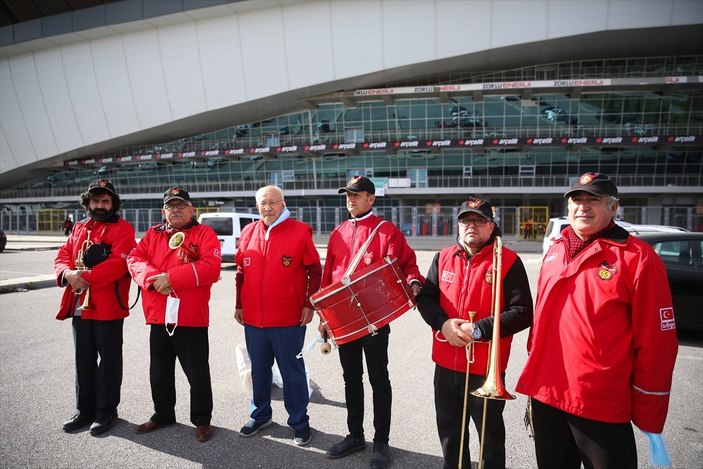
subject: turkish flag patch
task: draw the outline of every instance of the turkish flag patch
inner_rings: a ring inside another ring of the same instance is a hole
[[[676,328],[675,324],[673,307],[669,307],[665,308],[661,308],[659,312],[660,314],[660,318],[661,330],[671,330]]]
[[[441,280],[445,282],[452,283],[455,275],[453,272],[447,271],[445,271],[447,270],[443,271],[441,276]]]

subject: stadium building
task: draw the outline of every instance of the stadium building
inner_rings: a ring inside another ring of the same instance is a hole
[[[635,223],[676,225],[703,232],[703,2],[675,0],[512,1],[413,0],[265,0],[231,1],[67,0],[62,8],[54,2],[7,0],[1,3],[0,48],[0,222],[4,231],[57,231],[67,213],[80,218],[77,196],[97,176],[111,180],[122,196],[125,216],[142,232],[160,219],[161,196],[167,187],[178,184],[189,190],[199,211],[252,211],[254,191],[267,183],[281,186],[292,214],[325,235],[346,216],[343,197],[336,193],[352,175],[368,175],[377,185],[376,211],[412,236],[441,236],[454,234],[456,209],[469,195],[491,200],[505,235],[540,238],[548,218],[565,214],[563,196],[575,177],[589,170],[609,174],[620,187],[623,218]]]

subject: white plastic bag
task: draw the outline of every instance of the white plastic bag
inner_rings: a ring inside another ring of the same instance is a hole
[[[253,388],[251,374],[251,363],[246,346],[246,342],[242,341],[235,346],[235,351],[237,367],[244,389],[250,393],[253,393]]]
[[[251,372],[251,364],[245,341],[236,344],[235,351],[237,368],[245,390],[252,394],[253,394],[253,388]],[[283,389],[283,379],[280,370],[275,359],[272,368],[272,385],[276,385],[279,389]],[[311,386],[309,370],[307,364],[305,364],[305,371],[309,397],[312,395],[313,390]]]

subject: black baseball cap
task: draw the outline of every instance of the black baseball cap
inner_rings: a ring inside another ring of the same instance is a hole
[[[98,179],[93,181],[89,184],[88,191],[91,192],[101,190],[116,196],[116,192],[113,185],[109,181],[105,179]]]
[[[570,196],[573,192],[580,191],[584,191],[599,196],[611,196],[617,198],[618,196],[618,189],[611,179],[606,175],[601,173],[587,172],[574,181],[570,190],[564,194],[565,198]]]
[[[488,201],[477,198],[471,198],[466,201],[462,203],[457,218],[458,219],[462,218],[463,215],[471,212],[476,213],[486,218],[491,221],[494,221],[493,211],[491,205]]]
[[[190,198],[189,193],[185,190],[179,187],[172,187],[167,190],[164,194],[163,203],[165,204],[172,200],[181,200],[186,202],[190,202]]]
[[[361,192],[367,192],[370,194],[375,194],[375,186],[373,182],[368,178],[361,176],[355,176],[348,182],[347,186],[338,190],[338,193],[341,194],[347,192],[352,192],[356,193]]]

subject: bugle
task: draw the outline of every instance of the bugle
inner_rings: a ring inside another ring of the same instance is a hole
[[[494,319],[492,336],[489,345],[490,349],[489,353],[488,370],[486,378],[482,386],[471,392],[472,395],[486,399],[505,400],[512,400],[516,398],[506,390],[500,370],[500,324],[502,289],[502,237],[496,237],[493,246],[493,277],[491,303],[492,315]],[[480,442],[480,451],[478,465],[479,469],[482,467],[487,409],[487,400],[484,404]]]
[[[80,249],[79,249],[75,263],[75,269],[79,271],[86,271],[91,269],[85,264],[85,254],[88,248],[90,248],[93,244],[90,238],[90,230],[88,230],[87,237],[83,242]],[[85,295],[82,303],[77,309],[82,311],[89,309],[89,304],[90,290],[88,286],[87,288],[74,291],[76,296],[80,296],[85,291]]]
[[[196,252],[184,244],[186,239],[185,233],[177,231],[170,237],[168,242],[169,248],[174,250],[178,250],[177,257],[185,263],[198,260],[199,257]]]

